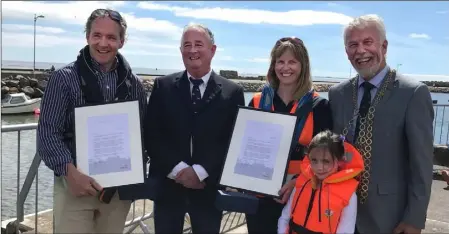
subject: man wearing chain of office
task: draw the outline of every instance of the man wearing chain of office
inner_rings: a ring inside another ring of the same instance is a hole
[[[349,60],[358,74],[355,78],[350,79],[332,87],[329,92],[329,99],[331,106],[334,124],[334,131],[345,135],[347,140],[354,144],[363,156],[365,163],[365,169],[359,177],[360,182],[357,192],[358,204],[357,210],[356,233],[420,233],[425,227],[427,209],[431,192],[433,161],[433,125],[434,113],[431,96],[427,86],[415,80],[411,77],[406,77],[398,73],[387,65],[386,58],[388,43],[384,24],[382,19],[375,15],[366,15],[354,19],[344,28],[344,37],[345,49]]]

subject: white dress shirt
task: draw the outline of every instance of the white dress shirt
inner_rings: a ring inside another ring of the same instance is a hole
[[[350,233],[354,233],[357,213],[357,196],[355,192],[354,192],[349,201],[349,204],[343,209],[337,229],[336,233],[342,233],[346,234]],[[281,216],[278,221],[278,233],[282,233],[285,234],[288,228],[291,215],[292,201],[294,197],[295,193],[295,188],[294,188],[287,203],[283,208]],[[298,206],[305,205],[307,204],[298,204]]]
[[[195,172],[197,175],[200,181],[202,181],[208,177],[209,176],[206,170],[202,166],[198,164],[194,164],[192,167]],[[178,173],[183,169],[190,166],[188,164],[182,161],[175,166],[171,172],[167,177],[171,179],[175,179]],[[199,89],[201,94],[201,98],[202,98],[206,89],[212,70],[210,70],[206,75],[200,78],[201,80],[202,78],[203,82],[200,86],[199,84]],[[187,75],[189,79],[190,85],[190,91],[192,94],[193,85],[191,81],[190,82],[190,77],[194,77],[189,73],[187,71]],[[191,138],[191,155],[193,151],[193,143]]]

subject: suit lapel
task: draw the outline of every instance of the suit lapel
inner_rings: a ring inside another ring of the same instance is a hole
[[[341,131],[343,132],[344,129],[347,128],[348,132],[346,136],[345,137],[349,140],[347,141],[352,142],[353,138],[353,129],[355,128],[356,120],[356,119],[352,120],[354,117],[354,113],[355,109],[353,97],[354,89],[351,81],[347,85],[340,90],[341,94],[343,98],[343,123]],[[353,124],[349,125],[351,120]]]
[[[355,109],[353,97],[354,93],[354,89],[351,81],[347,86],[342,89],[341,92],[343,92],[344,102],[344,123],[345,123],[344,127],[346,127],[354,116],[354,113]]]
[[[220,80],[217,77],[216,73],[213,71],[212,71],[205,91],[202,98],[202,109],[209,105],[214,99],[218,97],[220,93],[222,88],[222,84]]]
[[[176,78],[175,81],[175,86],[178,90],[177,94],[178,94],[181,100],[184,104],[183,106],[185,106],[189,109],[193,108],[192,107],[191,95],[190,88],[190,84],[187,77],[187,71],[185,71],[182,75]]]

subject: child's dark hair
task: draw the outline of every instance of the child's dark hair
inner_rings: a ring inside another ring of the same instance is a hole
[[[308,150],[309,154],[313,148],[324,148],[328,149],[332,156],[336,158],[338,161],[343,160],[344,152],[345,154],[344,143],[344,139],[339,135],[334,133],[329,130],[326,130],[319,133],[314,137],[309,145]]]

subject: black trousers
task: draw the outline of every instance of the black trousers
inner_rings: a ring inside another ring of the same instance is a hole
[[[182,234],[183,232],[185,214],[189,213],[191,224],[193,234],[218,234],[220,231],[222,216],[222,211],[216,209],[213,203],[203,204],[199,202],[192,203],[187,200],[186,202],[178,201],[163,201],[154,201],[154,226],[156,234]]]
[[[272,198],[262,197],[264,198],[259,198],[259,202],[258,211],[254,214],[246,214],[246,218],[247,224],[248,234],[258,234],[262,233],[271,234],[277,234],[278,223],[278,219],[280,218],[284,205],[277,202]]]

